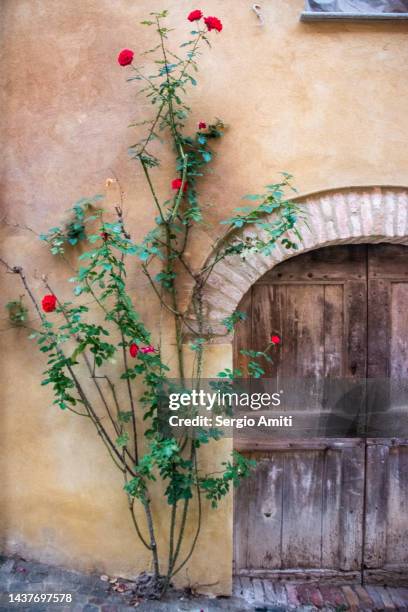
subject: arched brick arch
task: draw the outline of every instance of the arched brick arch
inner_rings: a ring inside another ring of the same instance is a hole
[[[300,227],[302,238],[301,242],[294,238],[299,246],[298,250],[288,250],[277,245],[272,256],[257,254],[250,255],[244,260],[238,256],[231,257],[216,265],[206,285],[203,298],[204,312],[213,334],[225,334],[225,327],[219,323],[237,308],[240,301],[252,284],[266,272],[284,260],[312,249],[329,245],[366,242],[370,243],[381,242],[408,243],[408,188],[398,187],[358,187],[320,192],[302,197],[297,200],[305,209],[308,222]],[[256,231],[247,229],[241,232],[244,237]]]

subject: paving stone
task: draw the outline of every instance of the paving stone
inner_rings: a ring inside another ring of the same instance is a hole
[[[307,584],[297,584],[296,587],[297,596],[300,603],[300,604],[305,605],[310,603],[310,586]]]
[[[377,591],[380,595],[382,599],[384,604],[384,608],[386,611],[390,610],[395,610],[396,608],[389,594],[384,587],[377,587]]]
[[[309,594],[310,602],[315,606],[318,608],[322,608],[324,604],[323,598],[321,593],[317,586],[310,586],[309,590]]]
[[[263,603],[265,599],[265,595],[263,585],[263,581],[259,579],[253,579],[252,582],[253,587],[254,591],[254,597],[256,602],[258,602]]]
[[[339,587],[334,586],[330,585],[320,585],[320,590],[322,594],[325,603],[334,607],[338,607],[346,605],[345,599]]]
[[[360,602],[360,609],[370,611],[374,609],[373,608],[374,603],[368,593],[363,586],[359,585],[354,585],[353,588],[359,598]]]
[[[7,560],[3,562],[0,568],[0,574],[5,574],[9,573],[13,570],[14,566],[14,559],[7,559]]]
[[[407,598],[403,596],[400,589],[395,588],[387,587],[386,591],[387,590],[391,597],[398,610],[402,612],[408,610],[408,600]]]
[[[300,603],[297,593],[296,586],[291,584],[287,584],[286,586],[286,590],[288,598],[288,602],[290,606],[295,607],[299,607]]]
[[[104,597],[95,597],[93,596],[89,598],[89,603],[94,605],[99,606],[103,604],[104,602]]]
[[[366,589],[368,593],[374,604],[373,610],[384,610],[384,605],[381,597],[379,593],[377,588],[372,586],[365,586]]]
[[[350,586],[343,586],[342,589],[344,595],[347,603],[350,608],[351,612],[356,612],[359,608],[359,598]]]

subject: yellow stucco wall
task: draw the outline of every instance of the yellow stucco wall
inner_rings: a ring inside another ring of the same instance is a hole
[[[215,224],[239,203],[243,193],[256,192],[283,170],[294,174],[300,194],[335,187],[378,184],[407,185],[408,149],[407,81],[408,25],[402,22],[299,24],[302,0],[267,0],[262,3],[265,26],[260,28],[249,3],[242,0],[206,0],[201,9],[222,19],[225,28],[219,36],[213,32],[213,50],[203,49],[198,87],[191,92],[192,124],[219,116],[230,128],[218,146],[220,154],[213,171],[200,185],[204,200],[208,203],[207,220]],[[150,10],[171,9],[170,23],[176,28],[175,37],[182,41],[188,28],[185,16],[196,5],[184,0],[163,3],[156,0],[73,0],[57,3],[50,0],[2,0],[1,43],[3,58],[1,70],[2,214],[10,223],[26,224],[38,232],[57,224],[71,204],[82,196],[103,192],[106,178],[116,173],[124,189],[127,221],[134,238],[139,240],[150,227],[155,212],[139,168],[128,158],[127,147],[137,139],[128,124],[146,116],[150,106],[134,95],[136,87],[125,82],[126,72],[115,63],[119,49],[130,46],[138,54],[150,45],[150,30],[138,25]],[[4,315],[1,319],[1,369],[2,375],[0,425],[2,461],[1,476],[1,534],[4,550],[71,567],[129,575],[144,568],[147,559],[133,535],[120,482],[91,426],[50,407],[50,393],[38,385],[43,363],[23,330],[11,329]],[[207,512],[199,546],[180,582],[216,584],[211,590],[226,593],[230,587],[232,518],[230,498],[215,515]],[[64,265],[55,263],[31,233],[5,225],[0,228],[4,257],[26,268],[35,287],[41,291],[41,274],[48,273],[57,292],[69,296],[61,278],[71,275]],[[159,315],[144,277],[135,269],[130,282],[146,324],[156,327]],[[206,229],[198,233],[189,252],[194,266],[208,254],[212,233]],[[230,346],[217,344],[208,357],[209,374],[230,362]],[[17,279],[2,274],[2,303],[21,293]],[[173,172],[155,171],[161,197],[166,198]],[[117,193],[111,189],[107,195],[108,206],[116,201]],[[217,458],[208,453],[208,463],[226,454],[221,446]],[[160,542],[166,537],[165,522],[158,533]]]

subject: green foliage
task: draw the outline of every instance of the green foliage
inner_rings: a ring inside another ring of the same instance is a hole
[[[224,472],[222,476],[216,477],[210,475],[199,479],[199,484],[204,493],[206,498],[211,501],[211,507],[216,508],[220,500],[229,492],[231,485],[238,486],[241,480],[249,476],[250,472],[255,466],[256,462],[245,457],[234,451],[232,461],[223,462]]]
[[[129,435],[127,432],[123,432],[116,440],[116,445],[121,448],[126,447],[129,441]]]
[[[296,203],[288,199],[286,194],[287,190],[296,191],[291,183],[291,176],[283,172],[283,180],[279,183],[267,185],[265,194],[248,195],[244,198],[259,204],[255,206],[248,206],[236,208],[236,214],[220,223],[230,226],[231,230],[243,228],[247,226],[255,226],[260,231],[252,236],[248,235],[245,239],[239,238],[232,239],[230,243],[226,245],[222,253],[222,258],[232,255],[239,255],[244,259],[246,255],[259,252],[265,255],[270,255],[275,245],[279,242],[287,249],[291,248],[298,249],[297,243],[288,237],[287,232],[292,230],[297,239],[301,239],[296,225],[297,221],[304,219],[301,210]],[[269,218],[265,218],[268,214]]]
[[[199,351],[203,349],[203,345],[204,345],[206,341],[205,338],[196,337],[194,341],[190,343],[190,346],[191,350],[195,351]]]
[[[14,325],[18,326],[23,325],[27,321],[28,315],[28,311],[27,307],[23,303],[23,295],[17,300],[9,301],[5,307],[8,312],[9,319]]]
[[[222,323],[226,328],[228,332],[232,332],[236,324],[240,321],[244,321],[246,318],[246,313],[237,310],[228,317],[222,320]]]
[[[86,224],[96,220],[100,217],[102,210],[94,208],[95,204],[102,199],[102,195],[97,195],[91,198],[84,198],[76,202],[71,209],[70,218],[63,227],[54,227],[48,230],[48,232],[40,235],[40,239],[48,243],[50,247],[50,250],[53,255],[60,255],[64,254],[66,245],[74,246],[87,238],[86,231]]]

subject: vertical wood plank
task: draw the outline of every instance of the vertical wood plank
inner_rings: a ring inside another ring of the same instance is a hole
[[[325,451],[324,464],[324,469],[322,482],[323,486],[322,517],[321,568],[338,568],[340,565],[340,538],[341,514],[343,510],[341,506],[342,492],[342,450],[330,448]]]
[[[239,352],[243,349],[252,349],[252,295],[253,289],[251,288],[241,301],[237,309],[238,310],[246,314],[246,319],[237,323],[235,327],[233,345],[233,350],[234,368],[241,369],[245,377],[247,375],[247,368],[248,358]]]
[[[304,567],[302,568],[320,567],[321,559],[322,492],[323,460],[321,451],[299,451],[285,454],[284,493],[284,510],[282,528],[282,567],[287,568]]]
[[[249,477],[241,481],[239,486],[234,493],[234,558],[235,570],[238,571],[247,567],[248,549],[251,543],[250,538],[249,502],[253,495],[256,482],[256,472],[254,471]]]
[[[286,285],[286,309],[285,316],[283,353],[284,367],[284,375],[288,377],[308,378],[317,379],[322,377],[324,369],[324,354],[323,350],[324,342],[324,285]]]
[[[357,444],[354,446],[343,448],[342,458],[341,513],[340,535],[339,539],[340,543],[340,567],[344,570],[360,570],[362,563],[363,519],[365,473],[364,468],[365,461],[364,456],[364,444]]]
[[[390,373],[390,344],[391,330],[390,326],[391,318],[391,287],[390,282],[384,279],[368,279],[368,302],[370,306],[368,313],[368,356],[367,377],[371,379],[375,378],[379,379],[388,377]]]
[[[272,458],[261,459],[254,473],[251,477],[254,482],[254,487],[251,492],[252,499],[247,501],[249,505],[248,522],[249,526],[247,547],[248,551],[247,567],[257,569],[273,569],[281,567],[281,534],[282,514],[283,458],[282,453],[274,453]]]
[[[397,443],[390,448],[388,459],[388,471],[387,475],[388,487],[387,522],[386,555],[386,564],[408,568],[408,446]]]
[[[324,329],[323,333],[324,349],[324,368],[323,373],[326,378],[341,377],[344,375],[345,361],[344,348],[345,350],[344,325],[344,290],[343,285],[328,285],[324,287]]]
[[[264,351],[270,341],[271,334],[276,334],[283,338],[283,343],[287,342],[284,336],[283,326],[285,318],[285,309],[286,287],[279,285],[268,286],[264,285],[257,285],[253,287],[252,326],[252,330],[253,346],[254,350]],[[281,362],[282,354],[281,348],[279,345],[270,355],[273,360],[272,364],[263,360],[261,364],[265,371],[265,376],[269,378],[274,378],[277,376],[282,376],[282,366]]]
[[[390,375],[393,380],[404,380],[408,378],[408,283],[394,282],[391,286],[391,319],[390,326],[391,330],[390,345]]]
[[[364,565],[368,568],[381,568],[385,561],[387,535],[386,531],[387,513],[388,481],[387,475],[389,450],[388,445],[383,444],[379,443],[371,444],[367,445],[366,480],[366,505],[365,528],[364,555]]]
[[[343,376],[357,379],[366,377],[367,353],[367,295],[366,280],[362,281],[346,281],[344,289],[347,343],[345,358],[345,368]]]

